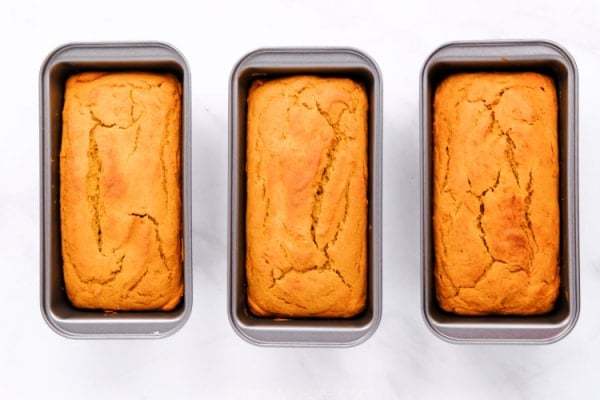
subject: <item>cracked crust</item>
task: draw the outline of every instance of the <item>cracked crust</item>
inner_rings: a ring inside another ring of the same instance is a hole
[[[87,72],[72,76],[67,80],[63,113],[63,127],[60,157],[60,202],[63,267],[67,295],[74,306],[89,309],[116,310],[171,310],[179,303],[183,293],[181,227],[180,166],[181,86],[175,76],[149,73],[101,73]]]
[[[434,143],[433,227],[434,231],[436,293],[439,304],[444,310],[464,315],[507,314],[522,315],[542,314],[552,309],[558,293],[559,283],[559,236],[557,102],[554,84],[550,78],[536,73],[466,73],[449,76],[437,88],[434,101],[433,139]]]
[[[301,317],[352,317],[363,310],[366,298],[367,136],[367,98],[363,87],[349,79],[295,76],[275,80],[254,82],[248,95],[247,158],[246,268],[248,288],[248,303],[252,312],[260,316]]]

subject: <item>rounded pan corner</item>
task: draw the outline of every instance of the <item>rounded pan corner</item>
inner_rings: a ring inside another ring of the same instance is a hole
[[[153,339],[162,339],[167,338],[174,335],[178,332],[182,330],[189,318],[191,313],[191,306],[190,309],[185,311],[181,317],[177,321],[173,321],[169,326],[165,326],[165,329],[161,331],[154,331],[146,333],[142,338]]]
[[[463,42],[447,42],[437,46],[433,51],[432,50],[422,64],[420,71],[420,76],[421,82],[425,81],[427,74],[431,67],[431,65],[439,55],[439,54],[444,52],[446,48],[451,48]]]
[[[44,58],[40,66],[39,73],[39,78],[41,84],[47,80],[49,75],[48,71],[51,65],[61,52],[65,50],[70,44],[63,44],[63,45],[56,47],[47,54]]]
[[[533,42],[533,44],[550,49],[550,51],[561,57],[561,59],[565,60],[570,67],[571,72],[577,76],[578,70],[577,64],[571,53],[563,46],[557,42],[552,40],[545,39],[541,39]]]
[[[239,337],[249,344],[261,347],[267,347],[271,344],[268,342],[262,341],[257,338],[248,332],[247,328],[244,328],[238,319],[234,317],[233,310],[230,309],[228,313],[228,318],[230,325],[232,329],[237,335]]]
[[[422,316],[425,324],[430,332],[436,337],[447,343],[454,344],[459,344],[464,342],[455,337],[445,333],[443,330],[438,328],[437,325],[433,324],[427,315],[423,311]]]
[[[381,305],[374,310],[373,317],[368,325],[368,328],[358,337],[354,341],[350,341],[345,344],[345,347],[354,347],[366,342],[372,338],[376,333],[378,329],[381,322],[382,316],[382,310]]]
[[[186,293],[185,298],[185,303],[183,311],[179,317],[172,320],[166,322],[164,325],[167,328],[157,337],[164,338],[168,337],[178,332],[185,326],[189,319],[192,313],[193,309],[193,294],[192,296],[193,288],[191,282],[189,285],[189,289],[184,289]],[[187,279],[185,285],[188,286]],[[191,276],[191,269],[190,271],[190,278]]]
[[[579,270],[579,262],[577,261],[571,276],[571,285],[574,289],[572,290],[573,294],[570,299],[570,304],[571,310],[561,328],[552,336],[547,338],[547,343],[550,344],[560,341],[567,337],[575,328],[579,319],[580,313],[580,293]],[[578,261],[578,256],[576,256],[576,257]]]
[[[230,74],[230,81],[233,83],[236,77],[240,70],[244,68],[246,64],[249,64],[251,60],[257,56],[259,56],[267,50],[266,48],[256,48],[251,50],[238,59],[235,64],[234,64]]]
[[[48,306],[47,301],[46,303],[43,299],[40,303],[40,312],[44,321],[49,328],[57,334],[65,338],[76,338],[69,330],[65,330],[57,321],[56,318],[51,318],[51,311]]]

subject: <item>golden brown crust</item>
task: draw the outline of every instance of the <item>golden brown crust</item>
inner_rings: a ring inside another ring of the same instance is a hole
[[[556,91],[551,78],[535,73],[466,73],[449,76],[437,88],[434,101],[434,149],[433,222],[435,249],[435,277],[438,302],[444,310],[464,315],[509,314],[527,315],[545,313],[553,308],[559,286],[559,234],[557,111]]]
[[[71,76],[66,82],[60,162],[60,208],[64,279],[69,300],[77,307],[110,310],[171,310],[179,303],[183,292],[182,267],[180,169],[181,84],[174,76],[148,73],[100,73],[88,72]]]
[[[303,317],[352,317],[363,310],[366,298],[367,136],[367,115],[368,101],[363,87],[349,79],[295,76],[252,84],[248,97],[247,146],[246,272],[248,287],[248,303],[252,312],[260,316]]]

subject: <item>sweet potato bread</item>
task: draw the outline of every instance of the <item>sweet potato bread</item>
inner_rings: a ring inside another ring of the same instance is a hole
[[[87,72],[72,76],[66,81],[60,161],[60,210],[64,280],[68,297],[75,307],[90,309],[117,310],[171,310],[179,303],[183,292],[182,265],[180,169],[181,85],[174,76],[150,73],[101,73]]]
[[[437,299],[443,310],[465,315],[507,314],[528,315],[545,313],[553,309],[559,286],[559,233],[557,111],[556,91],[552,80],[544,75],[528,73],[463,73],[449,76],[436,89],[433,112],[433,164],[434,172],[433,195],[433,222],[435,257],[435,276]]]
[[[368,128],[367,123],[368,100],[364,88],[350,79],[307,76],[294,76],[254,83],[249,90],[247,120],[247,175],[246,254],[247,298],[251,313],[260,316],[350,318],[363,310],[366,298],[367,155]]]

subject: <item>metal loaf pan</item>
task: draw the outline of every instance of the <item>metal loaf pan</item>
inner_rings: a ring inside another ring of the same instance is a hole
[[[71,338],[157,338],[166,336],[178,330],[188,319],[192,306],[191,200],[191,141],[191,108],[190,73],[185,59],[176,49],[165,43],[150,42],[114,43],[74,43],[61,46],[48,55],[40,69],[40,108],[41,216],[41,254],[40,287],[41,312],[48,325],[59,334]],[[68,76],[85,70],[104,71],[116,71],[133,70],[167,72],[172,73],[180,79],[183,88],[182,109],[182,152],[181,156],[182,182],[182,231],[184,254],[184,297],[175,310],[167,312],[103,312],[77,309],[71,305],[65,293],[62,270],[59,194],[59,159],[62,125],[62,112],[65,82]]]
[[[228,234],[229,243],[228,312],[233,329],[244,339],[253,344],[271,346],[351,346],[362,342],[372,335],[377,328],[381,317],[381,267],[382,145],[382,83],[380,73],[375,62],[363,53],[353,49],[341,48],[273,48],[257,50],[246,55],[233,68],[230,79],[229,120],[230,127],[229,166],[229,209]],[[245,258],[246,158],[246,100],[249,87],[254,79],[292,75],[307,74],[350,77],[364,84],[369,97],[369,120],[368,245],[368,293],[366,310],[355,318],[349,319],[279,319],[254,317],[249,311],[246,302]]]
[[[526,343],[531,344],[552,343],[566,336],[576,324],[579,312],[578,170],[578,122],[577,67],[571,56],[558,45],[547,41],[484,41],[480,42],[457,42],[444,45],[432,53],[423,66],[420,85],[421,156],[421,195],[422,309],[425,322],[437,336],[450,342],[459,343]],[[538,316],[504,316],[464,317],[446,313],[439,307],[435,296],[432,215],[432,192],[433,172],[432,141],[433,93],[441,80],[450,74],[466,71],[537,71],[551,76],[557,88],[558,100],[560,187],[560,264],[561,284],[559,297],[553,310],[549,314]]]

